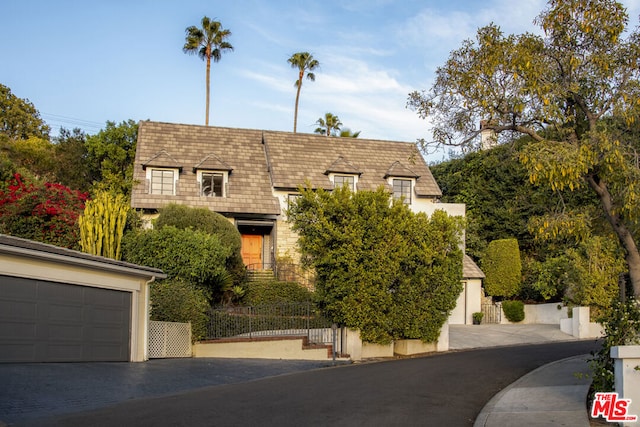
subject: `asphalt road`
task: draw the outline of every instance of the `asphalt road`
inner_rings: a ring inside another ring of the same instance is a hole
[[[572,342],[492,348],[447,353],[418,358],[366,363],[320,369],[245,382],[204,388],[166,397],[135,400],[92,411],[38,421],[32,425],[47,426],[314,426],[471,426],[486,403],[502,389],[531,370],[550,362],[596,350],[598,346],[594,340]]]

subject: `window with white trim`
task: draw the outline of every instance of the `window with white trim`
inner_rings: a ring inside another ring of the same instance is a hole
[[[197,179],[200,187],[200,196],[213,197],[226,197],[227,189],[228,172],[224,171],[198,171]]]
[[[412,180],[408,179],[401,179],[395,178],[392,180],[393,194],[394,199],[403,199],[404,204],[411,204],[412,184]]]
[[[178,170],[174,169],[169,169],[147,168],[147,178],[149,182],[149,193],[156,195],[175,195],[176,184],[178,177]]]
[[[343,186],[347,186],[352,192],[356,192],[357,176],[353,175],[349,175],[331,174],[329,179],[334,183],[334,188],[338,188]]]

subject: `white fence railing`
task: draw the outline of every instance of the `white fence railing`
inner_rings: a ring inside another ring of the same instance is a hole
[[[191,323],[149,321],[149,358],[187,358],[192,356],[191,339]]]

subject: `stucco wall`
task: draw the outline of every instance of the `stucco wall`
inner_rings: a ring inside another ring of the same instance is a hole
[[[561,303],[548,303],[546,304],[525,304],[524,307],[525,318],[518,324],[554,324],[559,325],[562,319],[568,319],[568,308]],[[501,320],[501,324],[508,324],[513,323],[508,321],[503,310]]]
[[[462,281],[463,285],[463,289],[457,300],[456,306],[452,312],[448,320],[449,324],[473,324],[473,313],[482,311],[481,310],[482,283],[481,279],[468,279]]]

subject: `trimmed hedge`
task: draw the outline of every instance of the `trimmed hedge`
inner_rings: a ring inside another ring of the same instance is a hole
[[[151,320],[175,322],[190,322],[192,330],[192,340],[195,341],[205,338],[207,333],[208,313],[210,307],[207,296],[205,291],[193,284],[183,280],[168,280],[159,281],[152,283],[150,287],[151,297]]]
[[[482,268],[486,276],[485,281],[485,289],[488,295],[498,297],[509,298],[516,294],[520,291],[522,278],[522,268],[519,247],[517,239],[501,239],[490,242],[482,260]]]
[[[524,303],[521,301],[510,300],[508,301],[502,301],[502,308],[504,312],[507,319],[511,322],[517,323],[525,319],[524,307]]]

